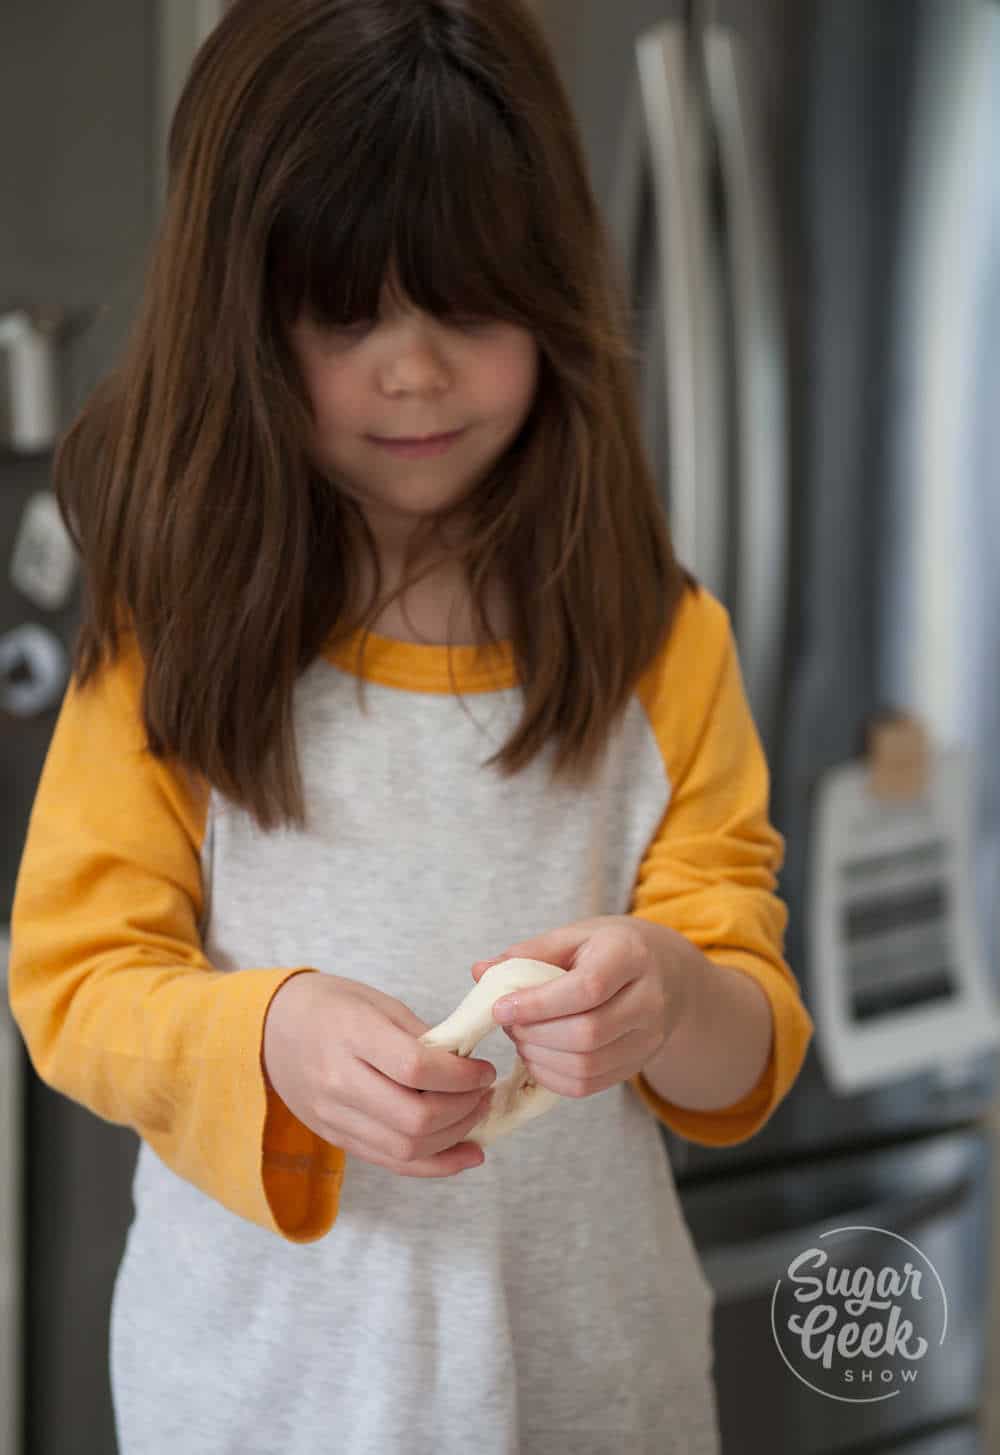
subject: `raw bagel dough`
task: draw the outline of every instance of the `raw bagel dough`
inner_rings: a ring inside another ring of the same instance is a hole
[[[448,1018],[418,1038],[422,1044],[468,1056],[485,1036],[500,1027],[491,1014],[494,1003],[503,996],[519,989],[543,984],[568,972],[557,966],[529,958],[511,958],[488,968],[474,987]],[[518,1056],[510,1076],[494,1084],[494,1094],[488,1115],[462,1138],[485,1146],[555,1106],[563,1098],[532,1081],[524,1063]]]

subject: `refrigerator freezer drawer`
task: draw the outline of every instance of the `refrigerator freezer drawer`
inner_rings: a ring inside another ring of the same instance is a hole
[[[964,1422],[960,1425],[900,1443],[884,1447],[886,1455],[988,1455],[988,1449],[982,1429],[974,1422]]]

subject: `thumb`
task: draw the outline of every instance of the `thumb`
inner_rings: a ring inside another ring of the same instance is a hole
[[[592,935],[595,926],[590,922],[579,922],[573,925],[546,932],[508,947],[502,954],[491,959],[476,962],[472,967],[472,973],[477,983],[487,969],[503,961],[514,958],[528,958],[559,966],[566,971],[572,969],[579,952]]]
[[[402,1002],[396,1002],[393,1006],[386,1008],[386,1016],[394,1025],[414,1038],[418,1038],[432,1028],[430,1023],[425,1021]]]

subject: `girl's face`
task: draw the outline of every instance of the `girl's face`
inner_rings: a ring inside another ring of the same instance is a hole
[[[517,436],[533,404],[538,376],[538,349],[531,332],[493,318],[442,321],[391,301],[384,289],[379,319],[346,328],[323,328],[303,315],[292,330],[292,343],[311,397],[315,421],[314,456],[363,507],[377,541],[391,555],[399,552],[422,513],[446,506],[469,491]],[[460,431],[460,436],[444,453],[407,458],[377,442],[420,439]]]

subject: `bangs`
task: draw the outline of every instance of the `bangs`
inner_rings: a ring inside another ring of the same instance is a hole
[[[500,102],[435,53],[422,52],[403,86],[394,79],[371,96],[351,99],[349,121],[344,103],[326,108],[294,173],[299,182],[280,199],[269,241],[269,285],[279,321],[286,330],[303,314],[322,326],[345,326],[378,318],[384,286],[398,302],[408,301],[433,316],[486,315],[529,325],[540,281],[527,275],[541,257],[532,216],[531,168],[523,161],[509,114]]]

